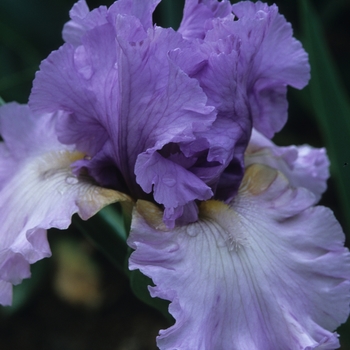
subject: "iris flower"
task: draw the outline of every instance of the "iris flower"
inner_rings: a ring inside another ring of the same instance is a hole
[[[149,288],[152,296],[170,300],[169,310],[176,324],[158,334],[157,345],[161,350],[278,349],[333,349],[339,346],[338,337],[334,330],[347,319],[349,312],[350,255],[344,244],[344,233],[329,209],[316,205],[325,189],[329,163],[324,149],[315,149],[309,146],[277,147],[270,138],[283,127],[287,119],[286,87],[304,88],[309,79],[308,58],[300,43],[293,37],[291,27],[275,6],[245,1],[234,5],[225,0],[186,0],[182,23],[177,31],[152,24],[152,13],[160,0],[119,0],[108,8],[103,6],[90,12],[84,0],[79,0],[70,11],[71,19],[62,30],[65,44],[43,61],[34,81],[28,105],[8,104],[0,108],[0,131],[4,141],[1,145],[0,196],[1,238],[0,302],[5,305],[11,303],[12,285],[30,276],[29,265],[50,254],[45,231],[52,226],[61,229],[69,226],[72,214],[77,213],[86,220],[111,202],[126,201],[134,204],[128,245],[134,249],[129,262],[130,269],[138,269],[153,280],[155,286]]]

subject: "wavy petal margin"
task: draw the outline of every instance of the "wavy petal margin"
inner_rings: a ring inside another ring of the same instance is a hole
[[[211,55],[219,51],[224,59],[229,47],[236,52],[238,58],[225,65],[229,70],[234,64],[237,72],[235,79],[240,82],[240,88],[245,87],[254,127],[266,136],[270,138],[286,124],[288,104],[286,97],[287,85],[300,89],[306,86],[310,78],[310,68],[307,55],[300,42],[293,37],[293,31],[291,26],[282,15],[278,13],[277,5],[270,6],[261,2],[243,1],[230,5],[229,1],[205,0],[186,0],[183,19],[179,31],[185,38],[201,47],[201,51],[209,51]],[[205,88],[215,92],[216,78],[206,81],[207,71],[199,72],[199,78],[204,73]],[[232,95],[231,100],[236,101],[236,96]],[[205,70],[213,70],[209,65]],[[226,87],[224,84],[218,91],[222,90]],[[218,70],[216,65],[214,72]],[[225,103],[231,99],[225,99]],[[230,77],[230,73],[226,75]]]
[[[88,31],[82,39],[83,44],[77,48],[65,43],[59,50],[54,52],[43,62],[34,82],[29,104],[33,110],[42,113],[61,110],[66,112],[65,117],[59,120],[59,139],[62,143],[75,144],[92,158],[90,166],[95,164],[94,157],[108,159],[112,168],[121,175],[122,180],[113,187],[119,186],[124,182],[133,198],[144,198],[146,193],[153,193],[155,200],[167,209],[165,217],[170,227],[182,215],[184,206],[195,200],[209,199],[212,195],[210,187],[200,178],[193,174],[189,162],[210,172],[213,164],[196,159],[202,157],[219,143],[216,137],[211,144],[210,133],[202,136],[197,134],[208,130],[217,118],[214,106],[207,105],[207,97],[200,87],[197,80],[191,78],[176,65],[168,56],[168,52],[189,45],[179,34],[170,29],[157,27],[149,31],[142,41],[130,43],[123,33],[125,21],[137,27],[136,18],[119,16],[116,23],[99,26]],[[172,144],[178,148],[173,153],[180,157],[187,153],[183,162],[174,162],[164,148],[172,148]],[[165,171],[170,181],[161,181]],[[199,152],[190,152],[196,146],[201,146]],[[223,159],[220,165],[223,170],[226,160]],[[99,169],[90,169],[93,174]],[[239,158],[243,158],[242,150]]]
[[[55,121],[58,115],[50,114],[37,116],[32,114],[27,106],[14,104],[9,104],[0,108],[0,131],[5,142],[2,146],[2,152],[0,156],[1,177],[0,188],[0,220],[2,224],[0,244],[0,303],[4,305],[10,305],[12,298],[12,284],[17,284],[30,276],[29,265],[51,254],[46,235],[46,230],[53,227],[61,229],[67,228],[71,222],[71,217],[74,213],[78,213],[82,219],[88,219],[105,206],[114,202],[131,200],[128,196],[115,191],[99,187],[89,178],[83,175],[77,176],[73,174],[71,164],[85,156],[73,148],[58,143],[55,133]]]
[[[160,350],[176,349],[181,350],[197,349],[202,350],[222,349],[229,350],[281,349],[334,349],[339,346],[337,334],[332,332],[348,318],[350,295],[350,254],[344,246],[344,234],[329,208],[313,207],[314,195],[304,188],[293,188],[282,173],[265,165],[257,164],[248,167],[238,194],[229,205],[213,200],[201,203],[198,222],[168,231],[161,222],[162,213],[153,205],[147,202],[138,202],[134,214],[129,244],[135,250],[130,259],[130,269],[139,269],[146,275],[152,278],[156,286],[150,288],[151,295],[172,301],[169,310],[176,320],[175,325],[162,331],[157,339]]]
[[[224,18],[231,15],[232,17],[231,9],[231,5],[229,0],[218,1],[216,0],[186,0],[184,9],[184,13],[182,21],[178,30],[183,36],[185,38],[189,40],[200,39],[204,39],[207,31],[212,28],[211,23],[213,19],[218,18]]]
[[[293,31],[290,23],[279,13],[276,5],[269,6],[259,1],[255,3],[248,1],[242,1],[232,5],[232,11],[239,20],[229,23],[225,23],[235,34],[241,38],[241,60],[243,69],[247,64],[251,67],[248,79],[248,85],[249,101],[253,118],[253,124],[255,128],[269,138],[282,129],[287,119],[287,113],[288,103],[286,97],[287,85],[300,89],[306,86],[310,78],[310,68],[307,55],[300,42],[293,37]]]

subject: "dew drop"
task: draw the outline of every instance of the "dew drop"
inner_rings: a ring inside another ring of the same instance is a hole
[[[162,179],[162,181],[166,186],[171,187],[175,186],[176,182],[176,181],[173,177],[169,176],[164,176]]]
[[[265,11],[261,10],[256,13],[256,18],[259,20],[263,20],[267,17],[267,13]]]
[[[198,225],[194,224],[189,224],[186,229],[186,233],[191,237],[193,237],[197,236],[199,232]]]
[[[72,176],[68,176],[65,180],[67,184],[72,185],[73,185],[78,183],[78,179],[76,177]]]

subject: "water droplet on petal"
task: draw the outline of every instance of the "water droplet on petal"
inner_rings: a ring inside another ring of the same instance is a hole
[[[65,181],[66,181],[67,184],[72,185],[73,185],[78,183],[78,179],[74,176],[68,176]]]
[[[267,17],[267,13],[265,11],[261,10],[259,10],[256,14],[256,18],[259,20],[263,20]]]
[[[186,232],[189,236],[193,237],[197,236],[199,232],[199,228],[198,225],[194,224],[188,224],[186,228]]]
[[[172,176],[167,175],[162,178],[162,181],[166,186],[171,187],[175,186],[176,182],[176,178],[175,180]]]

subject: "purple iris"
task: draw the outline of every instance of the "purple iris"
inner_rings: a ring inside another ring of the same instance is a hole
[[[128,244],[135,250],[130,259],[130,269],[139,269],[154,280],[156,287],[150,288],[151,295],[171,301],[169,310],[176,320],[175,326],[160,332],[157,342],[160,349],[206,349],[335,349],[339,344],[334,329],[348,317],[350,256],[343,246],[345,236],[330,210],[315,206],[326,187],[328,161],[325,151],[307,146],[278,148],[269,139],[284,126],[287,118],[286,85],[302,89],[310,79],[307,56],[300,43],[292,37],[292,28],[274,6],[246,1],[233,5],[224,0],[187,0],[181,25],[178,32],[152,25],[152,13],[160,0],[119,0],[109,8],[101,7],[90,12],[84,0],[80,0],[70,12],[71,20],[65,26],[63,34],[66,43],[43,61],[34,81],[28,107],[10,103],[0,108],[0,130],[5,142],[1,144],[0,170],[2,233],[0,264],[0,303],[10,304],[12,285],[29,276],[29,264],[50,254],[45,231],[51,227],[66,228],[74,212],[86,220],[104,206],[117,201],[135,202]]]
[[[164,206],[164,219],[169,227],[174,227],[175,221],[192,222],[197,220],[197,206],[194,200],[207,200],[215,194],[223,200],[234,197],[243,175],[243,155],[249,140],[253,121],[255,127],[270,136],[282,127],[286,119],[287,102],[285,97],[287,84],[301,88],[309,81],[307,57],[299,42],[292,38],[291,28],[277,12],[277,7],[270,8],[262,4],[241,3],[231,8],[228,2],[213,2],[203,3],[187,2],[183,22],[178,32],[151,25],[151,14],[159,1],[118,1],[107,10],[103,7],[90,12],[82,0],[74,6],[71,12],[72,21],[67,24],[64,30],[65,45],[43,62],[35,80],[30,100],[30,107],[37,112],[65,111],[67,115],[59,120],[58,137],[63,144],[74,144],[92,160],[79,162],[80,167],[88,168],[92,176],[102,185],[123,191],[127,189],[133,198],[149,199],[151,194],[156,202]],[[214,7],[218,8],[192,23],[191,19],[197,12],[208,11]],[[273,45],[276,58],[267,54]],[[239,20],[235,21],[232,11],[237,12]]]

